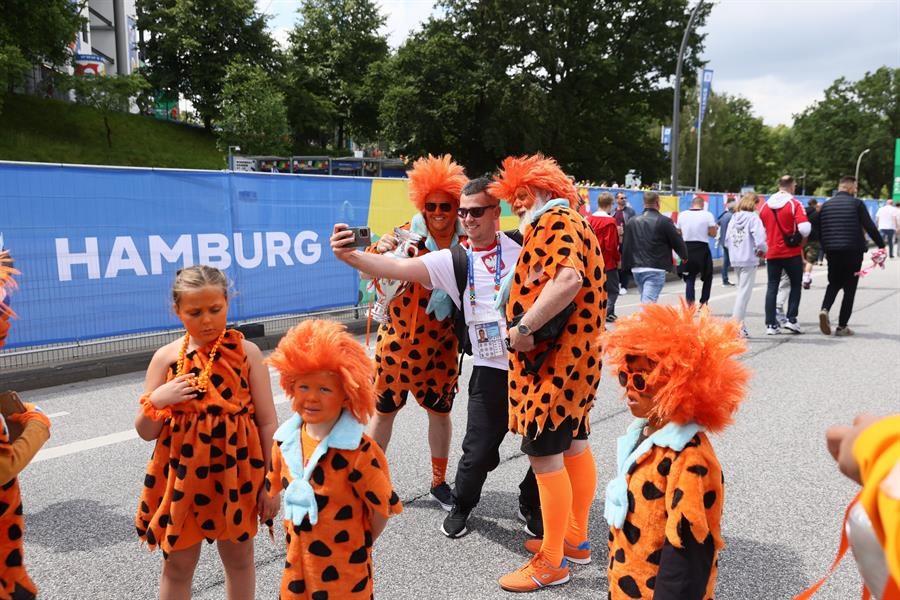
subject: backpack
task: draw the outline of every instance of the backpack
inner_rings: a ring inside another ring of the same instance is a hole
[[[459,293],[459,308],[454,307],[454,327],[461,359],[464,354],[472,355],[473,353],[464,311],[462,307],[465,300],[465,295],[468,285],[468,257],[466,249],[460,243],[450,249],[452,259],[454,275]],[[511,230],[501,232],[520,246],[523,242],[523,234],[517,230]]]

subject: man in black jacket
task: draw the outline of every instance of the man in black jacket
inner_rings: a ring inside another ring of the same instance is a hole
[[[644,194],[644,211],[640,216],[629,219],[625,225],[623,245],[623,268],[631,270],[639,290],[641,303],[656,303],[664,284],[666,272],[673,269],[671,254],[673,249],[683,261],[687,259],[687,249],[684,241],[678,232],[672,220],[659,212],[660,203],[658,193],[650,191]]]
[[[826,202],[820,212],[820,241],[828,261],[828,283],[819,316],[820,329],[824,335],[831,335],[829,312],[840,290],[844,291],[837,328],[834,332],[836,336],[853,336],[853,331],[847,326],[851,315],[858,281],[866,246],[863,228],[879,248],[884,248],[885,244],[868,211],[862,201],[855,197],[857,186],[856,177],[846,176],[840,180],[837,194]]]

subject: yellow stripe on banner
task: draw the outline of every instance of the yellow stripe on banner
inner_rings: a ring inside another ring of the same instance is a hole
[[[415,213],[415,209],[409,200],[408,193],[408,179],[373,179],[371,188],[368,218],[368,225],[373,232],[380,236],[392,231],[393,228],[409,221]]]
[[[678,196],[668,195],[661,195],[660,198],[661,205],[660,212],[665,213],[677,213],[679,210],[679,200]]]

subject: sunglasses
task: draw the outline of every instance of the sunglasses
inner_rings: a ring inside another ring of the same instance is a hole
[[[646,390],[647,383],[644,375],[640,373],[631,373],[624,371],[620,371],[618,374],[618,381],[622,387],[627,387],[630,380],[632,388],[639,392]]]
[[[425,205],[425,210],[428,212],[434,212],[438,211],[443,212],[451,212],[452,208],[451,204],[446,202],[438,203],[427,202]]]
[[[469,208],[461,208],[457,209],[457,213],[459,217],[464,219],[470,215],[474,218],[480,218],[484,215],[486,211],[497,207],[496,203],[494,205]]]

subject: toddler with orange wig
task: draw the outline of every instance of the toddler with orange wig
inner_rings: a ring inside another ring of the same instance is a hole
[[[727,426],[745,395],[749,372],[736,358],[747,348],[739,335],[738,323],[714,318],[705,307],[698,311],[682,302],[680,306],[646,304],[640,312],[618,320],[614,331],[603,334],[607,360],[625,390],[628,406],[636,419],[617,441],[617,474],[607,487],[604,515],[610,526],[608,579],[610,599],[651,598],[658,600],[700,600],[714,598],[718,552],[724,547],[720,527],[724,497],[724,483],[721,468],[706,432],[719,432]]]
[[[294,414],[275,432],[271,466],[265,484],[272,497],[284,490],[283,501],[287,554],[279,597],[284,600],[315,598],[370,599],[373,591],[372,548],[374,541],[383,530],[389,517],[402,511],[401,502],[392,487],[386,458],[379,446],[364,433],[364,425],[374,411],[373,363],[362,346],[337,322],[309,319],[287,332],[267,361],[280,372],[280,384],[290,399]]]

